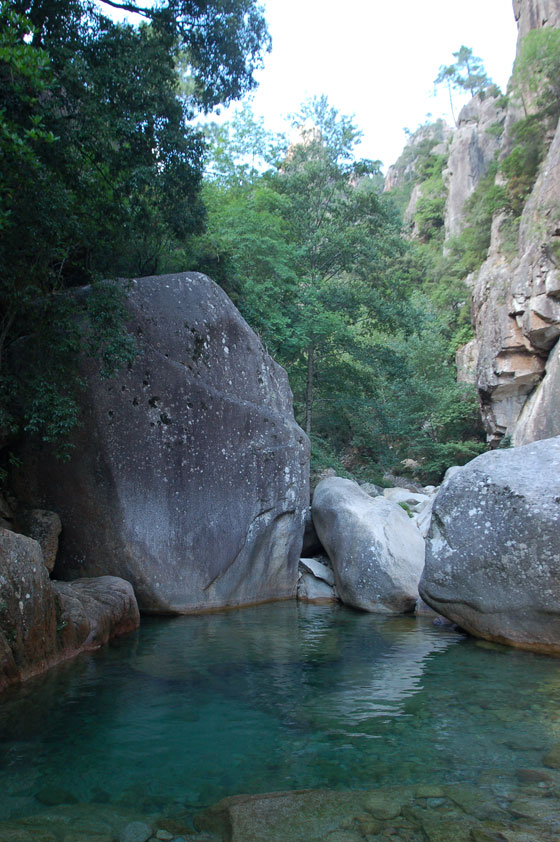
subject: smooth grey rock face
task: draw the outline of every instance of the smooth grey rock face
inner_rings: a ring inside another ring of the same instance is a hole
[[[397,504],[404,503],[413,511],[420,511],[420,506],[429,501],[429,497],[427,494],[423,494],[416,492],[412,492],[404,488],[396,487],[394,488],[389,488],[384,490],[383,495],[385,498]]]
[[[476,636],[538,651],[560,653],[560,436],[517,448],[498,450],[479,456],[452,476],[442,487],[435,500],[431,528],[427,541],[425,570],[420,583],[420,596],[434,609]]]
[[[420,510],[414,517],[413,521],[420,532],[423,538],[426,538],[430,527],[435,496],[434,496],[426,503],[425,507]]]
[[[424,562],[424,540],[413,522],[401,507],[383,497],[372,498],[350,480],[336,477],[323,480],[315,490],[312,509],[316,530],[333,566],[338,594],[343,602],[354,607],[373,612],[400,613],[412,611],[418,598],[418,585]]]
[[[0,690],[6,686],[42,671],[56,659],[56,598],[53,592],[39,543],[32,539],[0,527]]]
[[[464,212],[465,203],[473,192],[477,184],[487,173],[489,167],[499,148],[499,141],[495,134],[488,131],[490,127],[505,120],[505,110],[498,105],[499,101],[497,97],[477,95],[461,109],[458,119],[458,126],[453,135],[444,177],[448,190],[445,212],[445,231],[446,239],[458,235],[465,226],[466,222]]]
[[[134,280],[129,298],[130,326],[140,351],[131,368],[106,381],[90,370],[89,386],[83,397],[83,424],[74,437],[76,447],[70,463],[60,465],[43,453],[26,454],[19,496],[59,512],[64,527],[55,573],[61,579],[115,574],[132,583],[142,611],[154,613],[184,613],[295,596],[304,511],[308,501],[308,440],[293,419],[291,391],[284,370],[274,362],[223,291],[208,278],[195,272]]]
[[[337,601],[337,597],[333,586],[320,579],[316,578],[313,574],[304,571],[300,576],[298,583],[297,597],[299,601],[319,604],[323,604]]]
[[[316,578],[322,580],[333,587],[335,583],[333,570],[314,558],[305,558],[301,557],[299,561],[300,568],[302,568],[307,572],[311,573]]]

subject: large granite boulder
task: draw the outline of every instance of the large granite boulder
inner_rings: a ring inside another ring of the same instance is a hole
[[[139,624],[139,613],[133,591],[129,583],[113,577],[77,583],[59,583],[50,581],[39,542],[30,538],[0,527],[0,689],[41,672],[57,663],[85,650],[95,649],[113,637],[134,630]]]
[[[46,669],[48,665],[56,660],[56,632],[57,624],[56,613],[57,603],[39,543],[30,538],[0,527],[0,690],[12,683]]]
[[[44,449],[25,453],[18,494],[29,503],[58,511],[64,527],[54,576],[65,579],[113,574],[132,582],[141,610],[153,613],[184,613],[295,596],[305,508],[308,504],[308,440],[293,419],[291,390],[284,370],[274,362],[223,291],[203,274],[186,273],[133,280],[127,304],[131,329],[140,350],[132,366],[105,381],[91,368],[88,372],[88,386],[82,398],[82,424],[73,437],[74,455],[66,465],[55,461]]]
[[[139,626],[139,611],[132,587],[129,583],[117,577],[103,576],[97,578],[77,580],[70,582],[52,581],[53,589],[58,598],[59,607],[58,616],[58,644],[66,653],[65,657],[74,652],[97,648],[106,643],[109,639],[132,631]]]
[[[442,487],[435,500],[431,528],[427,541],[425,569],[420,584],[420,595],[435,610],[478,637],[523,648],[560,654],[560,436],[517,448],[498,450],[481,455],[455,473]]]
[[[367,611],[387,613],[404,613],[412,611],[418,598],[418,584],[424,564],[424,540],[413,522],[399,505],[383,497],[372,498],[353,481],[337,477],[322,480],[314,491],[312,511],[317,534],[328,554],[334,569],[337,592],[344,603]]]

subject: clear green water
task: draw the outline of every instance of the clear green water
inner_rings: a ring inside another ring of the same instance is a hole
[[[560,662],[551,658],[485,645],[433,625],[427,620],[401,617],[383,618],[337,608],[282,603],[227,613],[183,618],[145,620],[139,632],[120,639],[94,654],[82,656],[0,697],[0,819],[28,814],[42,809],[35,795],[45,787],[61,787],[83,802],[108,799],[146,810],[198,809],[230,794],[301,788],[368,789],[387,784],[473,782],[514,774],[519,767],[542,766],[543,753],[560,741]]]

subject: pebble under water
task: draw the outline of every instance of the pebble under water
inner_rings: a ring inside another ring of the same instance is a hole
[[[144,619],[139,631],[115,641],[95,653],[82,655],[0,696],[0,822],[38,813],[50,805],[69,801],[124,805],[140,813],[193,814],[229,795],[299,789],[372,790],[378,787],[469,784],[505,810],[509,802],[520,797],[520,780],[525,782],[524,798],[558,803],[560,771],[546,766],[545,758],[560,741],[560,660],[473,640],[424,618],[375,616],[346,609],[286,602],[200,616]],[[560,820],[552,818],[538,839],[560,838]],[[443,801],[437,794],[425,803],[436,811]]]

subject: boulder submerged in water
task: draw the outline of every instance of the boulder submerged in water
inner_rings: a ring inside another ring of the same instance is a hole
[[[293,417],[292,396],[286,373],[271,358],[224,292],[207,277],[196,272],[134,279],[127,302],[130,332],[136,337],[139,352],[133,364],[110,379],[102,379],[92,365],[87,370],[88,387],[80,397],[83,422],[73,435],[74,452],[69,463],[58,463],[44,447],[25,451],[16,492],[24,502],[56,510],[64,527],[54,574],[61,580],[114,574],[132,583],[141,609],[148,613],[185,613],[294,597],[308,494],[309,442]]]
[[[332,562],[339,597],[344,603],[366,611],[386,613],[407,613],[413,611],[418,597],[418,585],[424,562],[424,540],[414,523],[400,506],[383,497],[371,497],[353,481],[338,477],[321,480],[314,492],[312,511],[316,531]]]
[[[477,637],[545,653],[560,654],[560,436],[516,448],[499,450],[483,454],[460,469],[444,483],[434,502],[431,529],[427,539],[425,568],[420,585],[420,596],[435,610]]]

